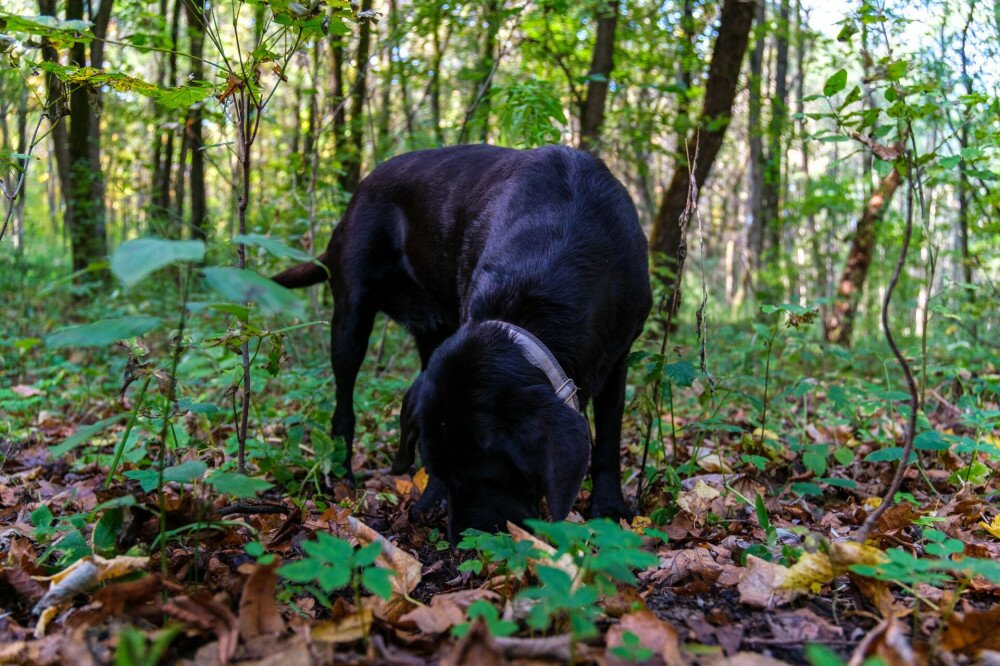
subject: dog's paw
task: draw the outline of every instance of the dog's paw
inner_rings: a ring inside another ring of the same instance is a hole
[[[631,504],[625,501],[620,491],[616,493],[592,494],[584,511],[584,517],[589,519],[594,518],[608,518],[616,522],[623,519],[629,522],[635,517],[636,513]]]
[[[430,477],[427,485],[418,500],[411,506],[409,513],[411,520],[417,524],[430,524],[446,512],[447,492],[445,486],[435,477]]]

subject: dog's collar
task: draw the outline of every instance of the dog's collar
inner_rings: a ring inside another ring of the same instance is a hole
[[[574,408],[577,412],[581,412],[579,401],[576,394],[578,389],[573,380],[569,378],[550,350],[536,337],[528,331],[511,323],[498,320],[488,320],[481,323],[497,326],[502,329],[516,345],[527,360],[545,374],[557,395],[563,402]]]

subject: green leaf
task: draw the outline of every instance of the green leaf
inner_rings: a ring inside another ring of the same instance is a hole
[[[124,514],[122,509],[118,508],[105,511],[95,525],[92,534],[92,543],[94,551],[98,553],[115,553],[117,544],[117,537],[124,524]]]
[[[124,477],[137,481],[143,491],[148,493],[157,488],[159,481],[159,476],[156,470],[150,469],[145,469],[141,470],[128,470],[122,473]]]
[[[664,375],[673,383],[681,387],[692,387],[697,372],[691,363],[683,361],[669,364],[664,367]]]
[[[203,260],[205,252],[205,244],[200,240],[167,240],[156,238],[141,238],[127,241],[118,247],[110,260],[110,267],[113,274],[126,286],[133,286],[151,273],[170,264],[187,261],[199,262]]]
[[[293,582],[305,583],[318,580],[326,568],[321,562],[310,559],[303,559],[280,567],[277,572],[281,576]]]
[[[125,419],[129,414],[123,413],[102,420],[90,425],[84,426],[79,428],[70,436],[57,445],[53,446],[49,448],[49,455],[54,458],[60,457],[64,455],[81,444],[89,440],[95,435],[102,432],[115,423]]]
[[[165,468],[163,473],[164,481],[168,482],[187,483],[199,479],[207,469],[207,465],[203,461],[197,460],[188,460],[177,465]]]
[[[251,498],[256,497],[257,493],[271,488],[272,484],[263,479],[250,477],[246,475],[234,472],[222,472],[214,475],[208,481],[218,492],[240,498]]]
[[[962,157],[959,155],[941,157],[938,161],[939,166],[945,169],[950,169],[954,168],[958,166],[962,160]]]
[[[902,447],[889,447],[877,450],[876,450],[867,455],[864,460],[867,462],[882,462],[897,461],[901,459],[903,451]]]
[[[273,238],[259,234],[243,234],[235,236],[231,242],[235,244],[241,243],[261,247],[269,253],[278,258],[290,258],[302,261],[313,261],[313,257],[301,250],[290,247]]]
[[[66,347],[95,347],[106,346],[118,341],[143,335],[161,324],[162,320],[158,317],[146,316],[130,316],[118,318],[102,320],[79,326],[74,326],[61,329],[50,334],[46,338],[46,345],[54,349]]]
[[[908,62],[904,60],[899,60],[891,63],[886,67],[886,76],[891,81],[897,81],[905,74],[908,67]]]
[[[392,594],[391,578],[392,574],[389,570],[377,567],[372,567],[364,570],[362,574],[361,581],[364,587],[377,596],[387,601]]]
[[[302,301],[291,291],[279,285],[275,282],[250,270],[223,267],[204,268],[205,281],[218,292],[235,303],[254,302],[266,312],[273,313],[289,312],[299,318],[304,318],[304,309]]]
[[[950,442],[946,440],[942,434],[935,430],[928,430],[917,435],[914,439],[914,447],[916,450],[937,451],[946,451],[950,446]]]
[[[826,80],[823,90],[824,94],[828,97],[832,96],[845,89],[847,82],[847,73],[845,69],[840,69]]]
[[[212,86],[195,84],[173,88],[159,89],[150,95],[156,100],[159,105],[169,110],[185,109],[207,98],[213,91]]]
[[[45,528],[50,526],[54,518],[53,514],[48,506],[43,504],[34,510],[30,515],[31,524],[35,527],[40,528]]]

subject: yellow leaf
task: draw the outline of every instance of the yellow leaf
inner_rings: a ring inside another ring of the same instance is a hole
[[[789,570],[779,587],[783,589],[802,591],[812,590],[814,586],[829,582],[835,575],[834,567],[828,555],[822,552],[806,552]]]
[[[979,525],[983,527],[987,531],[996,538],[1000,540],[1000,513],[992,519],[991,523],[988,524],[984,521],[980,521]]]
[[[413,475],[413,484],[419,489],[421,493],[425,490],[429,479],[428,474],[425,468],[421,468]]]
[[[644,534],[645,529],[652,526],[652,522],[649,517],[636,515],[632,520],[630,525],[633,530],[639,534]]]
[[[879,497],[870,497],[865,499],[863,504],[867,509],[871,510],[876,508],[880,506],[883,500]]]

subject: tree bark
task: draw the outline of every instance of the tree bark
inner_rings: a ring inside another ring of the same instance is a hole
[[[189,177],[191,205],[190,210],[190,220],[193,238],[207,240],[208,236],[207,221],[207,199],[206,195],[202,113],[203,103],[198,103],[189,109],[185,122],[185,131],[191,154],[191,160]],[[192,80],[199,81],[204,80],[204,71],[201,59],[204,52],[205,33],[202,15],[195,0],[185,0],[184,4],[192,58],[190,72]]]
[[[362,152],[365,126],[364,117],[367,92],[367,64],[369,56],[371,29],[371,21],[366,19],[360,26],[356,58],[357,73],[351,91],[350,140],[344,158],[344,173],[341,181],[342,189],[346,192],[353,193],[360,181]],[[362,12],[371,11],[372,0],[362,0]]]
[[[752,279],[752,274],[763,265],[764,231],[762,205],[765,164],[763,152],[762,93],[763,64],[766,41],[766,3],[762,0],[757,5],[755,20],[755,42],[750,59],[750,69],[748,115],[749,153],[750,224],[748,232],[748,248],[753,270],[747,272],[746,277]]]
[[[783,133],[787,122],[788,84],[788,65],[790,0],[780,0],[778,28],[776,34],[776,51],[774,75],[775,91],[771,101],[771,112],[768,128],[768,141],[761,195],[761,227],[767,238],[766,247],[763,252],[763,265],[774,267],[768,275],[758,276],[758,301],[781,301],[781,286],[774,272],[781,255],[781,215],[783,156]]]
[[[343,62],[343,37],[339,35],[331,38],[331,56],[332,60],[330,89],[330,99],[332,118],[332,126],[331,131],[334,154],[339,160],[345,134],[346,115],[344,91]]]
[[[467,131],[471,131],[481,142],[486,142],[489,136],[490,92],[493,71],[497,55],[497,43],[500,25],[499,14],[501,0],[487,0],[485,7],[486,30],[482,45],[482,49],[476,69],[476,74],[468,108],[471,112],[461,132],[460,141],[464,141]]]
[[[100,92],[87,85],[78,85],[70,91],[70,124],[68,134],[69,187],[64,193],[67,205],[64,220],[70,239],[73,272],[79,271],[108,254],[105,227],[104,189],[100,160]],[[100,69],[103,64],[103,42],[110,16],[111,0],[102,0],[97,12],[89,18],[93,24],[92,30],[96,38],[91,44],[89,60],[86,45],[76,42],[69,51],[72,64],[79,67],[89,66]],[[83,0],[67,0],[66,19],[71,20],[85,19]]]
[[[597,28],[586,94],[580,116],[580,148],[594,154],[600,153],[600,136],[604,120],[607,94],[613,63],[615,43],[615,34],[619,10],[619,0],[612,0],[605,6],[599,7],[597,13]]]
[[[850,342],[858,306],[873,257],[876,230],[878,223],[884,216],[901,181],[900,173],[894,167],[871,195],[857,225],[844,269],[838,284],[833,305],[824,323],[824,332],[826,341],[848,346]]]
[[[963,158],[958,164],[959,174],[957,192],[959,210],[957,220],[958,224],[957,247],[960,260],[960,271],[962,281],[970,285],[973,280],[973,262],[969,248],[969,201],[970,185],[968,171],[968,166]],[[968,64],[967,43],[975,6],[974,2],[970,2],[969,12],[961,35],[959,53],[962,80],[966,94],[973,95],[973,81],[968,71]],[[963,150],[969,146],[969,122],[963,120],[959,132],[959,145]]]
[[[681,218],[687,204],[689,184],[692,174],[699,193],[706,180],[712,165],[722,145],[734,101],[742,63],[747,47],[754,14],[754,3],[740,0],[725,0],[721,12],[721,17],[705,90],[705,97],[696,132],[688,141],[693,154],[697,147],[698,158],[691,173],[689,160],[679,161],[664,195],[655,219],[650,241],[650,249],[655,258],[659,257],[671,273],[676,273],[683,259],[684,231]],[[675,281],[681,277],[667,276],[667,293],[671,292]]]

